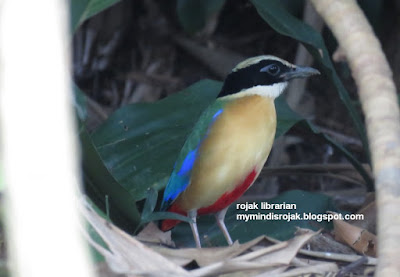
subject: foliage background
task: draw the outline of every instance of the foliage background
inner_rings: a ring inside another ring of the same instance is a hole
[[[216,95],[220,83],[209,81],[192,84],[204,78],[222,80],[221,71],[227,72],[240,58],[264,54],[272,54],[290,61],[294,60],[298,41],[302,41],[317,61],[316,66],[324,73],[320,78],[311,78],[299,111],[307,121],[302,121],[288,132],[289,143],[286,143],[276,165],[312,164],[329,166],[351,162],[358,169],[352,175],[361,174],[365,178],[339,179],[320,172],[283,174],[277,179],[264,174],[242,200],[265,200],[293,189],[321,192],[328,197],[317,210],[324,212],[333,199],[338,207],[352,212],[362,205],[368,189],[368,175],[360,164],[369,162],[366,140],[354,84],[345,63],[332,64],[329,58],[336,47],[336,43],[327,29],[320,34],[298,20],[302,15],[303,1],[120,1],[90,0],[84,1],[71,1],[71,29],[73,33],[73,64],[81,138],[83,149],[83,165],[87,192],[97,204],[104,209],[114,222],[132,233],[148,220],[166,217],[166,214],[152,213],[157,207],[157,191],[165,185],[176,155],[199,114]],[[384,44],[387,56],[391,57],[395,74],[398,70],[396,42],[399,36],[395,31],[389,32],[387,26],[396,26],[398,19],[390,10],[399,10],[395,3],[388,1],[362,1],[361,4]],[[288,122],[282,133],[301,118],[292,113],[281,99],[281,125]],[[287,200],[302,204],[308,209],[314,208],[315,202],[307,201],[302,190]],[[207,217],[201,225],[211,234],[216,234]],[[175,233],[177,241],[189,232],[177,229]],[[251,238],[247,232],[236,235],[241,241]],[[282,225],[273,231],[292,230]],[[256,226],[260,233],[266,233],[265,226]],[[175,93],[188,87],[185,91],[179,94]],[[222,64],[222,69],[215,69]],[[159,100],[154,104],[147,104]]]

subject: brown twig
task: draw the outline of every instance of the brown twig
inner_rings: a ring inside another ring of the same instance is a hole
[[[358,147],[362,147],[362,143],[361,140],[357,139],[358,138],[353,137],[343,134],[331,129],[325,127],[317,126],[319,130],[328,135],[334,138],[339,142],[343,144],[354,145]]]
[[[364,256],[357,255],[341,254],[340,253],[322,252],[314,251],[310,250],[300,249],[299,252],[300,253],[308,256],[330,260],[340,261],[347,262],[354,262],[359,260],[359,259]],[[362,264],[371,265],[376,265],[377,263],[377,258],[367,257],[367,260]]]
[[[365,256],[364,256],[359,259],[342,268],[337,274],[336,277],[342,277],[347,276],[350,272],[354,272],[354,270],[360,267],[365,264],[368,260],[369,259]]]

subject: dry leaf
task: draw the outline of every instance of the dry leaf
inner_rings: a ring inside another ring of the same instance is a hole
[[[279,242],[275,245],[267,247],[261,247],[257,250],[235,258],[229,260],[211,264],[205,267],[191,271],[194,276],[214,276],[220,274],[224,274],[239,271],[246,271],[248,276],[268,272],[269,275],[272,271],[277,270],[280,272],[288,267],[299,250],[310,238],[319,233],[307,229],[303,234],[299,235],[288,241]],[[271,241],[277,241],[275,240],[268,239]]]
[[[196,248],[172,249],[164,247],[150,246],[154,250],[161,254],[169,260],[179,265],[185,265],[195,260],[197,264],[201,267],[214,263],[221,261],[227,260],[231,258],[235,257],[241,254],[260,242],[266,237],[261,236],[253,240],[243,244],[236,242],[232,245],[227,247],[203,248],[200,249]]]
[[[145,226],[145,227],[136,237],[138,240],[144,243],[149,243],[162,244],[168,246],[175,247],[175,243],[172,241],[171,236],[171,231],[165,232],[161,231],[158,227],[154,222],[150,222],[150,223]]]
[[[110,269],[114,272],[128,276],[157,276],[161,277],[178,276],[189,276],[193,277],[216,276],[223,274],[229,274],[229,276],[254,276],[261,273],[276,276],[293,276],[298,273],[308,272],[313,273],[321,272],[333,271],[333,267],[320,264],[309,266],[295,258],[300,248],[313,236],[319,233],[307,230],[288,241],[278,242],[266,237],[259,237],[244,244],[235,243],[234,245],[227,247],[196,249],[171,249],[153,244],[167,241],[159,232],[157,226],[149,224],[140,235],[142,240],[150,241],[151,249],[102,218],[95,212],[87,201],[82,200],[82,212],[84,216],[102,238],[107,245],[108,249],[101,246],[91,239],[87,232],[84,232],[90,244],[98,250],[105,258]],[[194,260],[202,267],[189,272],[173,263],[184,264]],[[266,247],[259,247],[266,240],[272,241],[276,244]],[[286,271],[290,266],[291,270]]]
[[[258,277],[282,277],[301,276],[315,276],[315,274],[319,274],[316,276],[327,276],[327,273],[332,272],[337,272],[338,268],[336,264],[334,263],[330,263],[324,262],[326,263],[320,263],[320,264],[303,267],[292,269],[283,273],[273,274],[269,273],[265,273],[255,276]]]
[[[348,223],[366,230],[372,233],[376,233],[377,216],[376,205],[375,201],[372,201],[355,213],[358,214],[363,214],[365,219],[361,220],[356,220],[348,221]]]
[[[148,276],[191,276],[187,271],[171,262],[156,252],[147,247],[115,226],[99,216],[93,209],[86,199],[82,198],[81,212],[86,219],[101,237],[107,245],[107,249],[93,241],[85,228],[82,228],[89,243],[105,257],[107,263],[112,271],[129,276],[145,275]]]
[[[322,252],[338,253],[345,254],[356,254],[355,250],[348,246],[335,240],[332,235],[325,233],[321,233],[311,238],[307,243],[308,249],[310,250]]]
[[[276,263],[277,264],[282,264],[289,265],[292,260],[296,255],[300,248],[312,237],[320,232],[316,232],[306,229],[298,229],[298,233],[302,233],[285,242],[289,245],[280,251],[276,251],[267,255],[257,258],[257,261],[262,262],[267,262],[272,264]]]
[[[376,257],[377,243],[377,239],[375,235],[371,233],[366,230],[350,224],[342,220],[333,220],[334,226],[335,239],[345,243],[351,247],[358,252],[369,256]]]

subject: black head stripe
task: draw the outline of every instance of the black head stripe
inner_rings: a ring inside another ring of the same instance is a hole
[[[234,69],[226,78],[222,89],[218,97],[222,97],[228,95],[237,93],[245,89],[260,85],[270,85],[284,81],[280,76],[284,73],[291,70],[291,67],[277,60],[266,59],[259,62],[242,68]]]

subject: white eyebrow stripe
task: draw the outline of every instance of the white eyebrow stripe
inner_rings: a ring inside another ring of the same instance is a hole
[[[236,70],[242,69],[257,63],[263,60],[275,60],[280,62],[285,65],[289,67],[294,67],[294,65],[284,60],[274,56],[270,55],[262,55],[254,57],[245,60],[239,63],[232,71],[233,72],[238,71]]]

